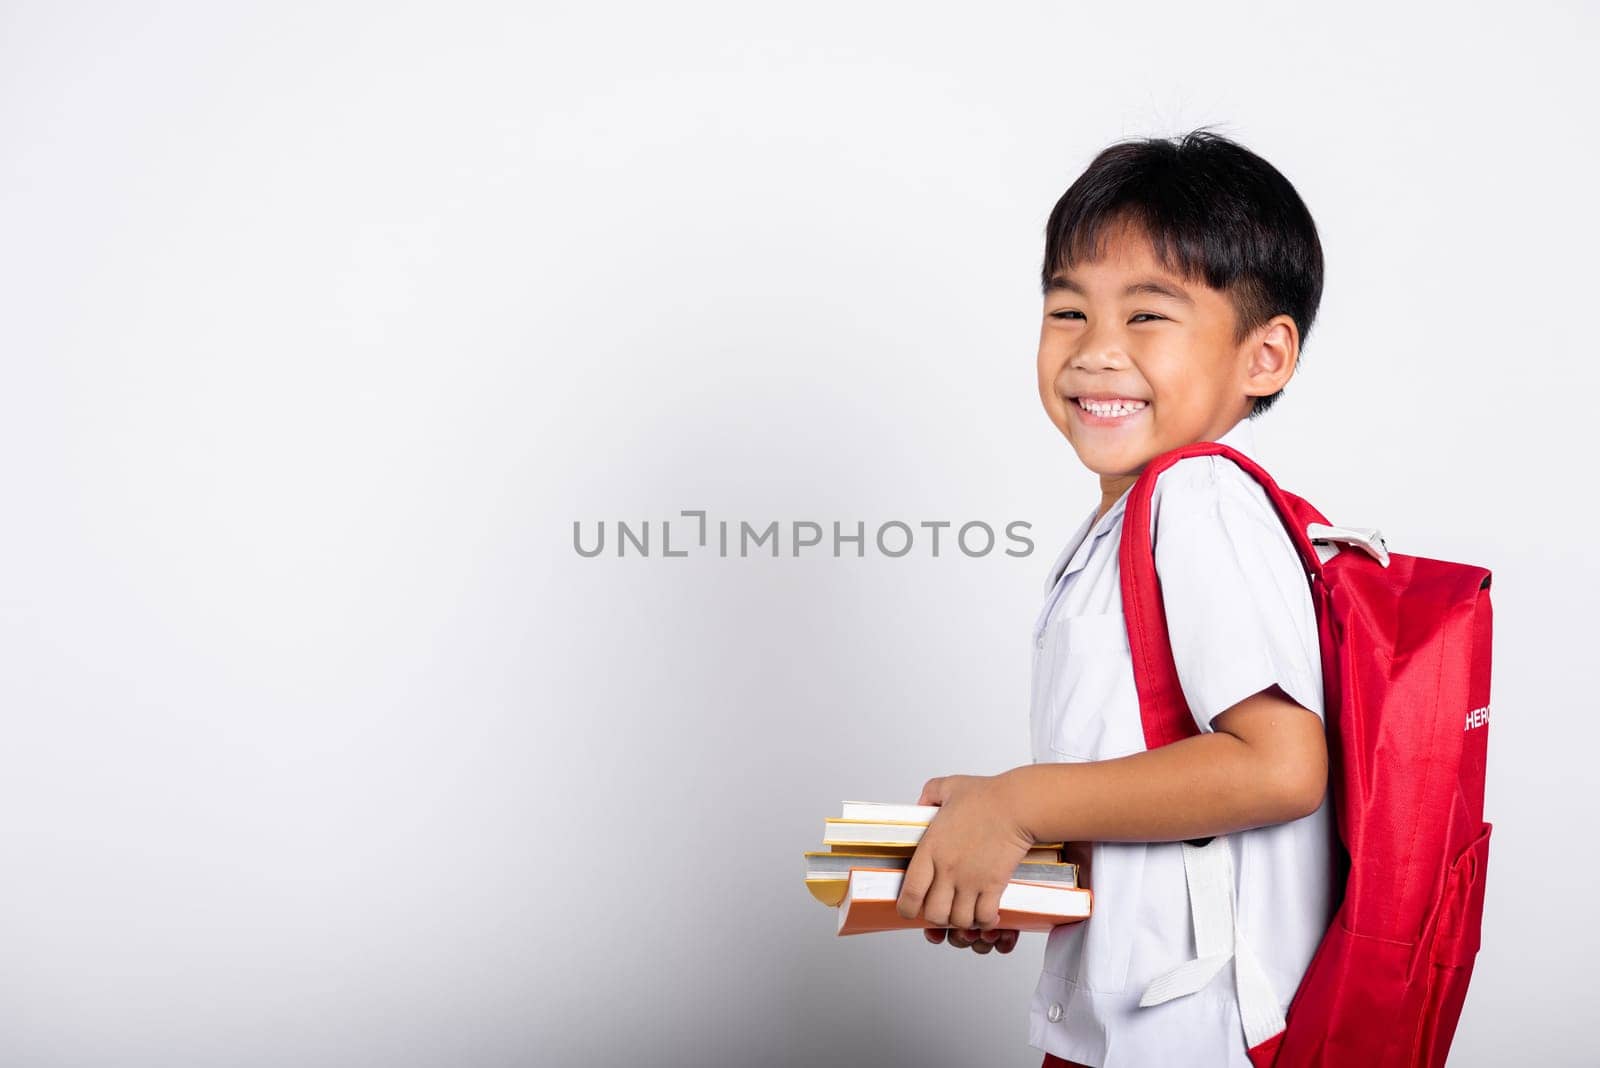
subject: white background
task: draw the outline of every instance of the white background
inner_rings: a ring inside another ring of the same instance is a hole
[[[1496,825],[1482,949],[1451,1064],[1591,1064],[1596,719],[1594,505],[1582,468],[1595,430],[1595,10],[1585,5],[1093,5],[9,4],[0,9],[0,723],[0,1061],[20,1065],[1037,1065],[1025,1027],[1043,936],[1003,958],[928,946],[915,934],[843,939],[801,885],[802,858],[841,799],[913,800],[926,778],[1027,762],[1027,635],[1050,558],[1097,499],[1097,485],[1040,411],[1033,382],[1043,221],[1063,189],[1109,141],[1213,125],[1279,166],[1313,209],[1328,259],[1326,294],[1297,379],[1256,431],[1263,463],[1337,522],[1382,528],[1393,549],[1491,567],[1497,628],[1487,812]],[[579,559],[571,524],[665,519],[695,507],[730,520],[1032,522],[1032,557]]]

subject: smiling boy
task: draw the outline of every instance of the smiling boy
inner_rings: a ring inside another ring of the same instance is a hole
[[[1281,1013],[1287,1006],[1333,913],[1333,851],[1319,643],[1309,585],[1293,546],[1260,486],[1223,456],[1186,457],[1162,473],[1153,491],[1150,531],[1122,530],[1126,494],[1150,459],[1191,442],[1221,441],[1254,456],[1250,420],[1273,405],[1294,372],[1322,292],[1322,254],[1313,219],[1288,181],[1261,158],[1224,137],[1199,130],[1180,138],[1128,141],[1106,148],[1060,199],[1048,222],[1037,379],[1044,409],[1085,466],[1099,475],[1100,499],[1056,560],[1034,635],[1033,763],[992,776],[951,775],[928,780],[918,802],[942,806],[910,862],[898,908],[947,928],[954,947],[1009,951],[1017,935],[996,930],[999,895],[1024,852],[1036,841],[1071,841],[1095,900],[1091,919],[1052,930],[1030,1013],[1030,1042],[1046,1053],[1045,1065],[1228,1065],[1249,1068],[1234,968],[1264,976]],[[1151,537],[1179,680],[1200,734],[1146,751],[1122,612],[1118,547],[1121,536]],[[1187,993],[1145,996],[1152,983],[1196,958],[1183,840],[1209,839],[1233,868],[1239,959]]]

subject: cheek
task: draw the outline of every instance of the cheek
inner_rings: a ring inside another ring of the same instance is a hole
[[[1036,373],[1041,393],[1045,390],[1046,386],[1053,381],[1057,373],[1057,364],[1046,347],[1042,345],[1036,357]]]
[[[1062,338],[1053,336],[1051,331],[1042,329],[1036,359],[1037,372],[1041,383],[1048,381],[1053,382],[1064,369],[1069,357],[1069,347]]]
[[[1196,387],[1203,381],[1204,377],[1191,359],[1186,359],[1182,349],[1174,352],[1164,351],[1146,354],[1140,361],[1139,369],[1151,391],[1168,406],[1181,407],[1185,402],[1193,400]]]
[[[1066,402],[1060,397],[1055,385],[1063,366],[1062,361],[1053,358],[1042,349],[1036,362],[1037,378],[1037,390],[1042,406],[1052,423],[1065,433],[1067,420],[1065,410]]]
[[[1041,400],[1048,410],[1055,411],[1063,407],[1065,402],[1061,399],[1057,391],[1056,384],[1063,369],[1063,362],[1042,352],[1037,361],[1037,385]]]
[[[1048,413],[1054,414],[1056,407],[1057,401],[1053,384],[1053,377],[1046,373],[1045,368],[1041,364],[1037,378],[1037,388],[1039,397],[1043,406]]]

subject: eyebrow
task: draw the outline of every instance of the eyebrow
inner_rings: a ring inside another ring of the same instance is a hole
[[[1124,289],[1123,296],[1146,295],[1163,296],[1193,306],[1193,300],[1181,289],[1155,279],[1145,279],[1131,284]],[[1051,278],[1045,292],[1061,290],[1069,291],[1082,295],[1086,295],[1082,288],[1064,275],[1056,274]]]

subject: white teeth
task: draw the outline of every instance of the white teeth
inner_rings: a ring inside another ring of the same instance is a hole
[[[1147,402],[1143,401],[1125,400],[1114,402],[1102,402],[1079,397],[1078,404],[1092,414],[1114,417],[1129,414],[1135,411],[1141,410],[1147,406]]]

